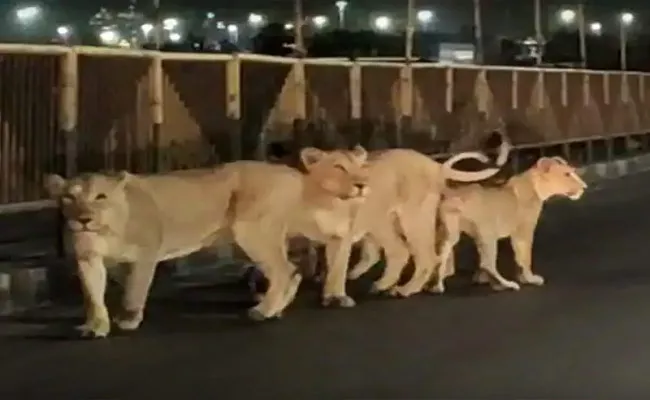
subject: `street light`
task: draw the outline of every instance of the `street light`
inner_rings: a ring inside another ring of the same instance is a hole
[[[180,33],[176,32],[172,32],[169,34],[169,38],[171,42],[175,43],[180,42],[182,37]]]
[[[238,36],[239,30],[237,25],[233,24],[228,24],[230,25],[227,25],[226,29],[230,37],[233,42],[238,42]]]
[[[345,24],[345,11],[348,5],[348,2],[344,0],[340,0],[335,2],[335,5],[338,11],[339,27],[341,29],[343,29]]]
[[[430,10],[420,10],[419,12],[418,10],[416,17],[418,21],[421,25],[426,26],[430,24],[433,20],[434,16],[434,13]]]
[[[265,20],[263,15],[255,13],[250,13],[248,17],[248,22],[252,27],[257,28],[264,24],[264,20]]]
[[[18,21],[22,24],[29,24],[38,18],[39,18],[42,13],[42,9],[37,6],[28,6],[22,7],[17,9],[15,13]]]
[[[167,18],[163,20],[163,29],[169,31],[171,31],[177,28],[179,24],[179,20],[176,18]]]
[[[327,16],[319,15],[314,17],[313,16],[312,21],[313,23],[317,29],[321,29],[329,23]]]
[[[563,9],[565,10],[561,10],[559,14],[559,18],[562,24],[567,25],[573,24],[576,20],[577,14],[574,10],[570,9]]]
[[[386,31],[390,30],[392,26],[392,20],[390,17],[386,16],[378,16],[374,21],[374,26],[377,30],[385,32]]]
[[[152,32],[154,28],[153,24],[149,23],[144,23],[146,24],[141,25],[140,29],[145,37],[148,37],[151,32]]]
[[[633,14],[629,12],[624,12],[620,14],[620,32],[619,36],[620,42],[620,61],[622,70],[627,70],[627,31],[629,26],[633,23],[635,18]]]
[[[292,30],[294,28],[294,24],[290,22],[284,24],[284,29],[287,30]]]
[[[602,24],[599,22],[593,22],[589,24],[589,29],[592,34],[596,35],[600,35],[602,32]]]
[[[119,34],[116,31],[112,30],[104,30],[99,33],[99,37],[101,42],[106,45],[115,45],[119,42],[120,38]]]
[[[67,26],[58,26],[56,30],[57,34],[63,41],[67,41],[71,34],[71,29]]]

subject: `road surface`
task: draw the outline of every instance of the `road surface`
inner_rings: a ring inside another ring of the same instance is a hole
[[[544,288],[526,288],[520,292],[491,294],[458,279],[449,293],[441,297],[421,295],[405,300],[380,299],[362,295],[368,281],[351,286],[360,304],[351,310],[319,310],[313,290],[306,289],[281,321],[260,324],[246,323],[237,314],[245,308],[244,295],[234,289],[195,289],[154,301],[141,331],[132,335],[117,335],[101,341],[74,341],[64,334],[78,319],[79,313],[66,308],[47,309],[23,320],[3,320],[0,330],[0,395],[6,398],[117,399],[175,398],[216,399],[396,399],[415,398],[484,399],[546,398],[620,399],[642,398],[650,394],[650,174],[643,174],[593,187],[581,202],[558,201],[550,205],[541,223],[534,256],[535,268],[548,279]],[[505,251],[503,259],[510,264],[511,254]],[[458,263],[472,264],[469,256]]]

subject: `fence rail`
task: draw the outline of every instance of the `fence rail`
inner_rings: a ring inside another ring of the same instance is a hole
[[[505,127],[515,143],[524,147],[573,142],[591,138],[612,138],[631,133],[650,131],[650,75],[643,73],[507,67],[307,59],[301,60],[254,55],[179,54],[86,47],[0,45],[0,206],[42,200],[41,181],[44,173],[126,169],[138,172],[164,171],[244,158],[263,158],[268,141],[291,140],[297,144],[331,147],[361,143],[371,148],[407,147],[430,153],[472,149],[492,129]]]

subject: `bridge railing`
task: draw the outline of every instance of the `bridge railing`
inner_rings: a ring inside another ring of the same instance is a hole
[[[49,172],[71,173],[109,169],[126,169],[137,172],[150,172],[197,166],[245,158],[264,158],[267,142],[285,140],[301,145],[331,147],[361,143],[371,148],[408,147],[432,154],[473,148],[493,129],[505,127],[516,145],[530,147],[601,141],[650,132],[650,75],[641,73],[478,66],[309,59],[304,60],[245,54],[234,55],[166,53],[87,47],[0,45],[0,209],[19,208],[43,200],[42,175]]]

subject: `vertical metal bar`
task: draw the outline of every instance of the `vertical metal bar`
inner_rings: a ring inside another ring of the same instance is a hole
[[[480,0],[473,0],[474,8],[474,14],[473,12],[474,20],[474,31],[476,47],[476,57],[475,59],[476,63],[481,64],[484,62],[483,41],[482,27],[481,6]]]
[[[619,21],[620,29],[620,33],[619,37],[620,41],[620,57],[621,69],[626,72],[627,68],[627,32],[625,24],[621,21]]]
[[[234,160],[241,159],[242,155],[242,142],[240,125],[241,115],[241,61],[238,55],[234,54],[231,59],[227,61],[226,68],[226,114],[228,119],[231,123],[230,139],[232,159]]]
[[[577,14],[578,20],[578,27],[579,41],[581,62],[582,68],[586,68],[587,64],[586,34],[585,29],[585,20],[584,5],[582,2],[578,4],[578,10]]]
[[[544,38],[542,29],[541,0],[534,0],[534,12],[535,16],[534,20],[535,28],[535,35],[536,41],[538,48],[536,62],[538,66],[542,63],[543,59],[544,45]]]
[[[518,71],[514,69],[511,73],[511,108],[513,109],[517,109],[518,107],[518,88],[519,80]]]
[[[303,35],[304,23],[303,9],[302,0],[294,0],[294,6],[295,20],[294,24],[295,38],[295,47],[299,54],[306,55],[306,50],[304,47],[304,39]]]
[[[162,57],[156,54],[151,60],[150,73],[150,110],[152,118],[152,138],[154,151],[153,164],[153,171],[159,172],[162,164],[160,148],[162,131],[162,126],[164,119],[163,94],[163,87],[164,81]]]
[[[407,5],[407,22],[405,40],[405,58],[407,63],[410,63],[413,55],[413,47],[414,25],[414,14],[415,0],[408,0]]]

